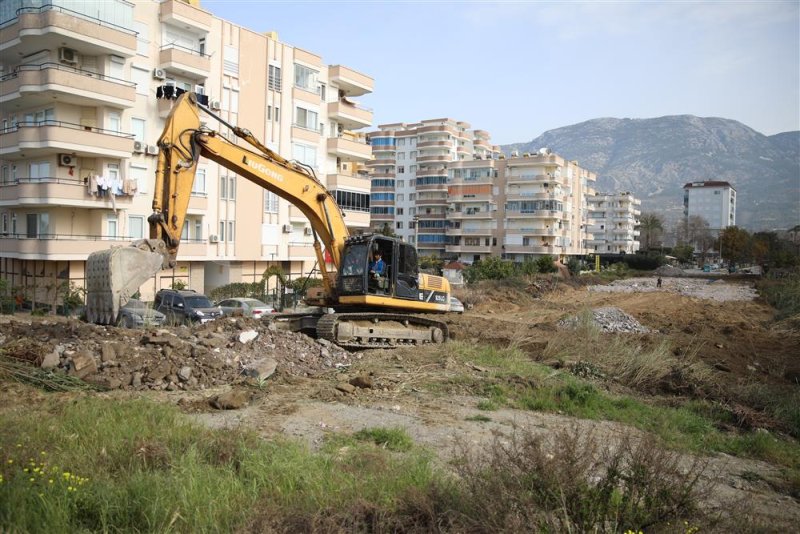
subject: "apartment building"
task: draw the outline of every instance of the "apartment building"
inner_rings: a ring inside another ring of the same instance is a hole
[[[684,184],[684,214],[686,218],[693,216],[699,216],[705,219],[712,230],[720,230],[736,224],[736,191],[728,181],[704,181]]]
[[[500,154],[499,147],[491,145],[489,133],[481,130],[471,130],[468,123],[447,118],[425,120],[414,124],[398,123],[380,125],[378,131],[367,134],[375,157],[368,165],[372,172],[371,216],[373,229],[380,230],[387,226],[406,241],[415,244],[421,254],[442,257],[446,254],[447,241],[446,228],[448,216],[448,167],[454,163],[477,159],[492,159]]]
[[[358,130],[371,125],[373,113],[355,100],[373,89],[372,78],[344,65],[327,65],[318,54],[281,42],[275,33],[261,34],[218,18],[194,1],[129,2],[124,0],[2,0],[0,8],[0,276],[40,301],[54,281],[83,285],[86,257],[92,252],[147,236],[157,154],[156,142],[174,100],[163,97],[181,90],[196,91],[223,120],[249,129],[273,151],[311,166],[336,197],[353,231],[369,228],[369,178],[364,164],[372,158],[372,149]],[[302,213],[282,199],[211,161],[201,159],[192,194],[176,268],[158,275],[140,289],[145,300],[177,279],[202,292],[228,283],[258,281],[269,266],[278,265],[287,273],[307,274],[315,262],[310,227]],[[207,125],[232,139],[230,130],[208,117]]]
[[[450,165],[448,175],[447,256],[470,263],[493,254],[518,262],[537,256],[546,255],[561,257],[585,254],[587,195],[596,176],[573,161],[568,161],[547,149],[542,149],[538,153],[487,160],[458,161]]]
[[[632,254],[639,250],[639,232],[636,228],[639,222],[641,200],[635,198],[629,191],[620,193],[598,193],[587,196],[587,233],[586,250],[600,254]]]

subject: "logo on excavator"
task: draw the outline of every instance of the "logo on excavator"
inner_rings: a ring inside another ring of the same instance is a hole
[[[243,163],[258,171],[263,174],[277,181],[282,182],[284,181],[284,177],[279,173],[271,169],[262,163],[256,161],[250,160],[245,156],[243,158]]]

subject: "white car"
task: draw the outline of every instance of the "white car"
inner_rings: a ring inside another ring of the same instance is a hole
[[[460,300],[455,297],[450,296],[450,312],[457,313],[463,313],[465,309],[464,305]]]
[[[262,318],[276,311],[271,307],[257,299],[251,298],[231,298],[219,302],[218,305],[222,310],[225,316],[241,316],[255,318]]]

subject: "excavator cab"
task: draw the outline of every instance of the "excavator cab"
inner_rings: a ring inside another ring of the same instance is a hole
[[[418,300],[418,267],[416,251],[414,247],[397,239],[377,234],[365,234],[347,238],[343,254],[342,267],[337,279],[337,288],[339,296],[372,295],[383,297],[393,297],[411,300]]]

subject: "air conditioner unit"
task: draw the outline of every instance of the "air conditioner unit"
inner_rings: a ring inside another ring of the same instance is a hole
[[[76,166],[77,159],[76,156],[69,154],[59,154],[59,166],[72,167]]]
[[[74,49],[63,47],[59,48],[59,62],[74,64],[78,63],[78,53]]]
[[[166,77],[166,73],[164,69],[156,68],[152,71],[153,78],[161,80],[164,80]]]
[[[147,147],[146,144],[140,141],[135,141],[134,143],[133,152],[137,153],[141,153],[145,151],[146,147]]]
[[[159,149],[157,145],[147,145],[146,148],[146,153],[149,155],[158,155],[159,151]]]
[[[304,230],[304,234],[308,236],[312,235],[312,228],[308,227],[307,226]]]
[[[283,233],[287,233],[287,234],[292,232],[292,225],[290,224],[287,224],[283,225]]]
[[[220,110],[221,108],[221,104],[219,100],[214,100],[210,101],[210,108],[213,110]]]
[[[209,242],[212,243],[218,243],[219,241],[219,239],[217,235],[213,234],[211,235],[209,235]]]

